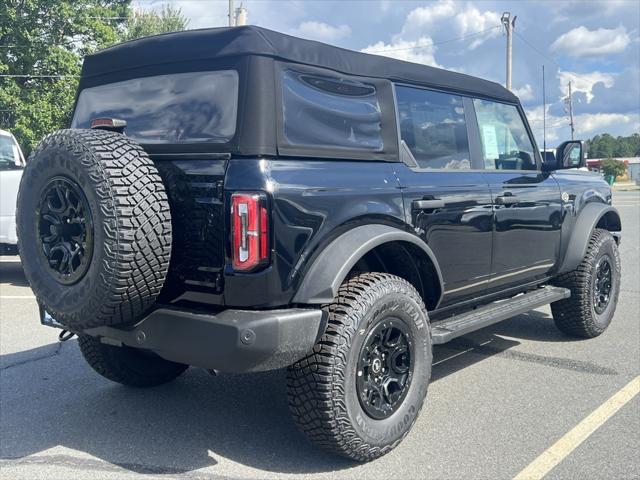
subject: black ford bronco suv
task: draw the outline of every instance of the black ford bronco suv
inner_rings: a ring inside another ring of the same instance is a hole
[[[556,325],[568,335],[589,338],[602,334],[613,318],[620,287],[620,217],[611,204],[611,189],[599,176],[583,171],[585,155],[581,141],[562,143],[555,159],[543,163],[518,98],[498,84],[453,72],[342,49],[250,26],[189,31],[144,38],[110,48],[85,58],[71,128],[48,135],[34,152],[21,181],[18,204],[18,230],[23,268],[40,304],[42,322],[77,334],[84,358],[101,376],[126,385],[149,387],[173,380],[191,365],[226,372],[256,372],[287,367],[288,400],[295,423],[316,444],[360,462],[376,458],[392,450],[408,432],[423,406],[431,371],[433,345],[550,303]]]

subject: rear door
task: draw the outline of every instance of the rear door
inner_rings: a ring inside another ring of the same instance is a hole
[[[419,88],[397,85],[395,91],[404,163],[397,164],[396,173],[402,189],[406,219],[434,252],[442,272],[445,292],[440,307],[476,295],[486,287],[491,273],[491,259],[493,218],[491,196],[483,171],[472,163],[469,133],[466,128],[469,118],[467,107],[473,108],[470,99],[454,94]]]
[[[537,158],[535,145],[519,108],[515,105],[504,104],[488,100],[474,99],[473,103],[482,147],[482,153],[486,180],[490,186],[495,212],[490,290],[523,284],[546,276],[554,266],[559,253],[562,216],[561,195],[559,185],[552,175],[539,169],[540,162]]]

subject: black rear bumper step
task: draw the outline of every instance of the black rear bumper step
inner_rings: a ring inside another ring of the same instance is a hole
[[[530,292],[518,295],[508,299],[495,302],[432,324],[432,336],[433,344],[443,344],[455,338],[526,312],[550,303],[570,297],[570,290],[563,288],[551,286],[546,286]]]
[[[127,329],[111,327],[99,327],[85,330],[84,333],[100,338],[103,343],[118,346],[124,345],[149,350],[168,360],[189,365],[226,372],[239,373],[272,370],[291,365],[309,353],[324,329],[324,319],[326,315],[322,310],[300,309],[266,310],[262,311],[226,310],[213,315],[167,308],[159,308],[148,315],[135,325]]]

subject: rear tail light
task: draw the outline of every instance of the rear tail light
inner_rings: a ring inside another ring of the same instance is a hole
[[[266,195],[261,193],[232,193],[231,200],[232,264],[234,271],[249,271],[254,270],[269,263],[269,225]]]

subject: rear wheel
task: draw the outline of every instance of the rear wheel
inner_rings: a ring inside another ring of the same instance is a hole
[[[166,383],[176,378],[186,370],[188,366],[163,359],[155,354],[126,346],[118,347],[104,344],[97,338],[86,335],[79,335],[79,345],[83,356],[89,365],[98,373],[109,380],[129,386],[138,387],[151,387]]]
[[[571,297],[551,304],[552,313],[556,326],[563,332],[571,336],[586,338],[593,338],[603,333],[609,325],[615,312],[620,286],[620,278],[621,274],[619,253],[615,240],[608,230],[597,229],[592,233],[584,258],[575,270],[559,277],[554,283],[559,286],[571,289]]]
[[[430,330],[426,311],[421,298],[411,284],[396,276],[380,273],[365,273],[350,279],[341,286],[334,302],[326,307],[329,317],[327,329],[309,356],[290,367],[287,374],[289,406],[295,422],[314,444],[357,461],[368,461],[386,454],[399,444],[409,431],[417,417],[424,402],[431,371],[432,355]]]

